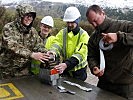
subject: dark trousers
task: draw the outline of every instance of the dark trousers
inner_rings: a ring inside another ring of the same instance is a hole
[[[102,79],[99,79],[98,85],[97,86],[102,89],[109,91],[123,97],[129,100],[133,100],[133,84],[115,84],[110,82],[105,79],[106,80]]]
[[[86,72],[87,67],[87,66],[84,68],[79,69],[81,70],[73,71],[72,73],[72,77],[68,71],[64,71],[62,75],[62,76],[66,76],[75,78],[80,80],[85,81],[87,77],[87,70]]]

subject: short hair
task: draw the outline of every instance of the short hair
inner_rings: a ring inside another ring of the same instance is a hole
[[[87,10],[86,14],[86,18],[91,10],[97,13],[102,13],[102,11],[103,11],[101,7],[97,5],[91,5]]]

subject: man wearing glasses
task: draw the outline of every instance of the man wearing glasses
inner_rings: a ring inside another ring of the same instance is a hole
[[[55,38],[56,37],[51,35],[52,29],[54,26],[54,21],[52,17],[50,16],[45,16],[41,21],[40,25],[40,29],[39,33],[38,33],[41,38],[43,42],[43,47],[47,49],[48,51],[52,45]],[[41,65],[41,62],[34,59],[32,61],[31,68],[31,72],[34,74],[38,74],[39,73],[39,69]],[[48,54],[44,54],[46,59],[50,60],[49,59],[49,55]],[[45,62],[48,60],[43,61]]]

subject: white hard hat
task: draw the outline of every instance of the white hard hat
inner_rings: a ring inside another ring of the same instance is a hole
[[[81,16],[80,12],[79,11],[76,7],[68,7],[65,12],[64,16],[63,21],[68,22],[73,22],[74,21]]]
[[[54,22],[52,17],[50,16],[46,16],[41,20],[41,24],[42,23],[52,27],[54,26]]]

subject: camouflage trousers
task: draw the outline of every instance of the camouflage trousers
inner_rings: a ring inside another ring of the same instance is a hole
[[[29,69],[27,68],[21,69],[20,71],[17,67],[16,69],[4,68],[0,67],[0,79],[9,79],[15,77],[19,77],[23,76],[30,75],[29,73]]]

